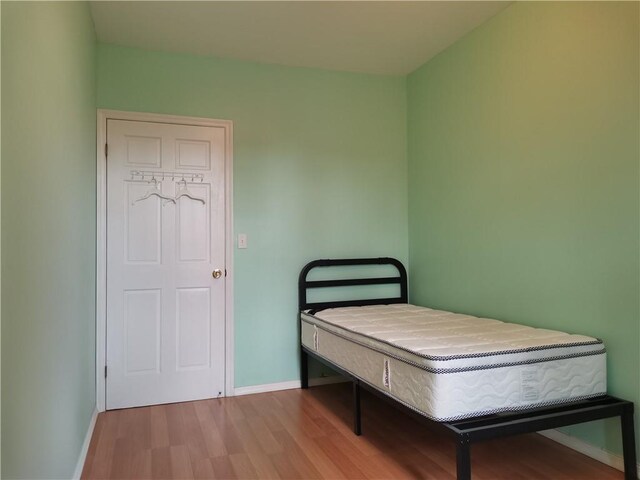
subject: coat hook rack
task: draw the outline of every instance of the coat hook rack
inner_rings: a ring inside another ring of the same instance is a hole
[[[202,183],[204,179],[204,174],[200,173],[188,172],[166,171],[130,170],[131,180],[139,180],[151,182],[155,179],[157,181],[171,178],[172,182],[177,178],[185,182],[187,178],[191,178],[191,183],[198,181]]]

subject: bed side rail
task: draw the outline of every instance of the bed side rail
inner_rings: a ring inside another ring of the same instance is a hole
[[[300,311],[310,309],[316,311],[328,308],[332,308],[352,306],[377,305],[399,303],[408,303],[407,273],[403,265],[399,260],[388,257],[378,258],[338,259],[321,259],[312,261],[306,264],[300,272],[298,284],[299,302]],[[340,287],[372,285],[389,285],[398,283],[400,287],[400,293],[398,297],[318,302],[307,302],[307,290],[317,288]],[[339,279],[311,281],[306,278],[313,268],[344,266],[360,266],[363,265],[391,265],[395,267],[399,276],[385,277]]]

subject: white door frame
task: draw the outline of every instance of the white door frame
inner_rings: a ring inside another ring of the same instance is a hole
[[[97,219],[96,242],[97,255],[96,270],[96,405],[98,412],[106,411],[106,380],[105,376],[106,354],[106,288],[107,282],[106,217],[106,179],[107,153],[105,148],[107,137],[107,120],[125,120],[188,125],[221,127],[225,129],[225,257],[226,278],[225,311],[225,389],[224,396],[234,396],[234,333],[233,310],[233,226],[232,207],[233,123],[229,120],[220,120],[204,118],[99,109],[97,113]]]

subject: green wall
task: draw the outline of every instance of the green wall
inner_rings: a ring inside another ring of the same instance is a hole
[[[2,2],[2,199],[2,272],[2,478],[68,478],[72,476],[95,405],[95,55],[95,39],[88,4],[71,2],[52,3]]]
[[[1,348],[2,343],[1,338],[1,296],[2,291],[1,286],[1,273],[0,276],[0,479],[2,476],[2,421],[1,405],[2,393],[2,382],[1,380],[2,376],[1,357],[2,359]],[[2,36],[2,9],[0,5],[0,64],[1,66]],[[2,128],[1,125],[1,114],[0,117],[0,172],[1,170],[1,160],[2,156],[1,139]],[[1,110],[1,87],[2,81],[0,72],[0,112]],[[1,175],[0,177],[0,213],[1,211]],[[1,220],[0,222],[0,248],[1,246]],[[0,250],[0,273],[1,271],[1,248]]]
[[[1,352],[1,313],[1,273],[0,276],[0,479],[2,476],[2,424],[1,419],[2,417],[1,413],[2,383],[1,379],[2,375],[1,360],[2,357]],[[2,21],[2,9],[0,6],[0,64],[1,66],[2,36],[2,27],[1,29]],[[1,170],[1,160],[2,156],[1,139],[1,134],[2,130],[1,125],[1,114],[0,116],[0,172]],[[1,175],[0,177],[0,213],[1,211]],[[1,220],[0,222],[0,247],[1,245]],[[1,249],[0,251],[0,273],[1,271]],[[0,94],[0,112],[1,110],[1,99],[2,95]],[[0,73],[0,93],[1,91],[1,75]]]
[[[100,45],[98,68],[98,108],[103,108],[231,119],[234,123],[234,211],[235,233],[247,233],[249,249],[235,251],[235,387],[299,379],[296,317],[298,272],[306,262],[315,258],[392,255],[407,260],[406,135],[405,78],[294,68]]]
[[[604,339],[608,350],[609,392],[640,403],[639,380],[639,246],[639,3],[523,3],[517,2],[408,76],[409,225],[411,298],[414,303],[544,327],[587,334]],[[619,452],[617,422],[599,423],[570,430],[591,442]]]

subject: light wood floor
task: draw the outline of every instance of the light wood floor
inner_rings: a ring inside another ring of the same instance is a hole
[[[355,479],[394,478],[455,479],[455,454],[453,440],[429,429],[368,393],[363,393],[363,436],[357,437],[351,432],[350,389],[349,383],[301,390],[292,390],[238,397],[111,411],[99,415],[81,478],[191,479],[197,478],[254,479],[270,478],[279,479]],[[622,479],[622,473],[535,434],[476,444],[472,446],[472,474],[474,480],[517,479]]]

